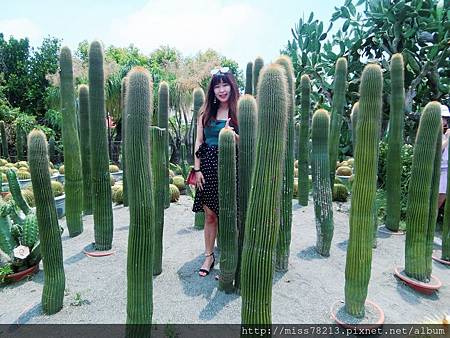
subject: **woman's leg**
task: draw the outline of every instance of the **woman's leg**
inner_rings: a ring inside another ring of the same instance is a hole
[[[439,193],[438,205],[438,209],[440,209],[444,203],[446,199],[446,194],[444,193]]]
[[[218,225],[218,219],[216,213],[206,206],[204,206],[205,214],[204,234],[205,246],[205,255],[211,254],[214,250],[215,238],[216,240]],[[209,270],[211,265],[213,261],[213,256],[211,255],[206,257],[201,269]],[[202,272],[198,272],[201,276],[205,276],[206,274]]]

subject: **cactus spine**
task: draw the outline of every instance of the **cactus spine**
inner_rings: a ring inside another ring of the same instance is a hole
[[[355,156],[356,148],[356,132],[357,124],[359,109],[359,102],[355,102],[355,103],[352,108],[351,114],[350,114],[352,129],[352,138],[353,152],[353,156]],[[355,172],[355,167],[354,170]]]
[[[161,274],[162,270],[163,240],[164,216],[164,203],[165,199],[160,196],[164,196],[166,188],[165,181],[167,170],[165,166],[165,156],[164,147],[166,136],[166,130],[158,127],[152,126],[150,130],[151,163],[153,191],[153,201],[154,205],[153,209],[155,226],[154,231],[154,238],[153,269],[153,275],[157,275]]]
[[[437,102],[432,102],[427,104],[421,117],[415,143],[410,182],[408,194],[408,204],[407,208],[405,254],[405,272],[410,277],[423,282],[429,282],[431,275],[431,269],[433,242],[437,212],[438,187],[439,183],[441,154],[441,133],[442,129],[440,104]]]
[[[242,261],[241,278],[242,309],[241,314],[241,324],[271,324],[271,316],[272,282],[273,272],[273,254],[276,244],[276,238],[279,231],[280,219],[279,211],[281,206],[280,195],[283,173],[284,163],[287,114],[286,110],[288,97],[286,80],[283,69],[278,65],[269,65],[262,71],[258,89],[258,120],[255,163],[258,163],[252,176],[252,184],[247,211]]]
[[[403,58],[401,54],[393,54],[391,61],[391,100],[387,156],[386,165],[386,227],[392,231],[398,231],[400,219],[401,205],[400,207],[401,193],[401,173],[402,169],[401,156],[403,133],[404,103],[404,81]]]
[[[150,126],[152,107],[152,83],[148,71],[141,67],[134,67],[127,76],[126,125],[126,140],[128,180],[130,223],[128,244],[127,267],[127,324],[151,324],[153,311],[152,290],[153,257],[154,241],[154,229],[153,194],[150,153]]]
[[[70,237],[75,237],[83,232],[82,212],[83,208],[83,186],[82,167],[79,138],[77,124],[77,117],[75,105],[75,99],[73,79],[73,73],[71,52],[68,47],[63,47],[60,54],[61,104],[61,109],[63,120],[62,132],[63,136],[65,176],[65,193],[66,197],[65,204],[67,225]]]
[[[27,160],[26,159],[24,151],[25,144],[24,143],[24,139],[25,137],[24,132],[22,128],[19,124],[16,124],[16,141],[17,147],[16,145],[17,153],[17,161]]]
[[[6,134],[4,121],[0,121],[0,125],[1,141],[2,150],[1,154],[2,158],[7,159],[9,158],[8,149],[7,137]]]
[[[230,129],[222,129],[219,135],[218,168],[218,182],[219,204],[220,234],[221,241],[219,245],[221,250],[220,261],[220,271],[219,290],[225,291],[226,293],[230,293],[234,291],[233,282],[235,278],[238,256],[238,238],[237,221],[236,180],[236,146],[234,132]]]
[[[300,130],[298,140],[298,203],[303,206],[308,206],[309,190],[309,165],[310,161],[309,146],[310,122],[310,95],[311,87],[310,80],[308,75],[303,75],[300,82],[301,98],[301,102],[300,119],[301,117]]]
[[[287,81],[287,88],[288,92],[287,97],[287,127],[284,163],[284,170],[282,188],[281,205],[281,213],[280,228],[277,241],[276,258],[276,264],[275,266],[278,271],[288,271],[289,250],[291,239],[292,213],[293,186],[294,182],[294,117],[295,95],[295,86],[294,73],[291,59],[287,56],[280,56],[274,61],[283,67]]]
[[[254,97],[248,94],[240,97],[238,104],[238,119],[240,134],[239,145],[238,149],[239,153],[238,170],[239,183],[238,187],[239,191],[238,195],[239,199],[239,215],[238,228],[239,232],[238,241],[238,263],[236,271],[235,284],[236,289],[240,290],[240,282],[242,255],[245,229],[246,215],[251,187],[252,174],[254,170],[257,118],[257,112],[256,101]]]
[[[256,99],[257,96],[258,82],[261,69],[264,67],[264,61],[261,57],[257,57],[254,62],[253,67],[253,72],[252,76],[253,84],[253,95]]]
[[[168,130],[169,97],[169,86],[167,82],[163,81],[159,84],[158,97],[158,117],[157,119],[159,127]],[[166,198],[165,203],[165,208],[168,208],[170,205],[169,190],[169,177],[168,173],[169,167],[169,136],[166,132],[166,138],[164,147],[165,155],[166,176],[165,179],[165,194]]]
[[[127,189],[128,183],[127,184],[126,165],[126,151],[125,147],[126,141],[125,143],[126,129],[126,77],[124,77],[121,82],[121,101],[122,123],[122,145],[121,149],[122,157],[123,184],[123,203],[124,207],[128,207],[129,204],[128,199],[128,193]]]
[[[371,272],[372,254],[372,245],[374,224],[373,209],[376,193],[377,162],[379,134],[381,122],[383,79],[381,69],[378,65],[370,64],[365,67],[361,78],[359,108],[357,134],[358,144],[355,159],[355,165],[358,173],[355,177],[352,189],[352,196],[350,216],[350,233],[346,259],[345,282],[345,307],[348,314],[357,317],[363,317],[366,310],[364,306]]]
[[[335,70],[334,90],[333,97],[331,115],[330,135],[329,142],[330,173],[330,180],[331,188],[334,183],[335,171],[335,165],[337,161],[339,146],[343,112],[346,102],[345,94],[346,96],[347,78],[347,60],[342,57],[337,60]]]
[[[112,248],[113,232],[113,221],[111,192],[109,166],[108,139],[105,120],[106,115],[105,110],[104,74],[103,67],[104,58],[102,44],[98,41],[93,41],[90,46],[89,51],[89,108],[90,144],[91,153],[96,155],[91,157],[92,185],[93,201],[95,246],[96,250],[108,250]]]
[[[329,255],[334,228],[333,218],[332,195],[331,185],[329,179],[330,166],[328,152],[329,122],[329,116],[326,110],[320,109],[314,113],[312,121],[312,153],[311,160],[312,168],[313,190],[314,207],[315,215],[317,238],[316,245],[316,249],[319,254],[328,258]]]
[[[253,91],[253,76],[252,78],[253,72],[253,64],[252,62],[248,62],[246,68],[246,77],[245,90],[245,94],[249,94],[252,95]]]
[[[62,308],[65,288],[65,276],[63,264],[63,255],[60,228],[58,224],[57,215],[48,170],[48,163],[47,142],[44,134],[40,131],[35,129],[30,134],[28,140],[28,154],[33,190],[36,206],[36,215],[39,229],[40,249],[42,253],[44,270],[44,285],[42,297],[42,305],[44,313],[49,315],[57,312]]]
[[[90,141],[89,116],[89,91],[87,85],[81,85],[79,88],[79,103],[80,125],[80,130],[81,136],[80,140],[81,146],[81,153],[83,176],[83,210],[85,215],[92,215],[92,189],[91,164]]]

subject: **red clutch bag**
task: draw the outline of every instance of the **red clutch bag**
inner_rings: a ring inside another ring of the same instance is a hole
[[[187,184],[190,185],[196,185],[196,177],[194,169],[191,169],[191,170],[186,180]]]

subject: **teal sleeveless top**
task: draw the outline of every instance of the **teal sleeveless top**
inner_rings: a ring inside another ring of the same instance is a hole
[[[218,146],[218,142],[219,134],[220,130],[225,127],[226,121],[227,120],[210,120],[209,124],[208,126],[204,128],[205,143],[209,145],[210,146],[214,146],[212,145]]]

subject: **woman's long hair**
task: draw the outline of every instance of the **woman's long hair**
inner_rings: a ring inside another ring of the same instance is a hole
[[[203,109],[203,113],[202,122],[203,127],[207,126],[211,119],[216,120],[218,108],[219,108],[220,102],[219,100],[215,99],[214,87],[221,82],[226,83],[230,85],[230,92],[228,100],[228,105],[229,109],[228,116],[231,120],[229,125],[235,128],[238,127],[237,112],[237,102],[239,97],[239,93],[236,81],[232,73],[230,72],[223,73],[219,72],[219,73],[212,76],[210,83],[208,88],[207,95]]]

